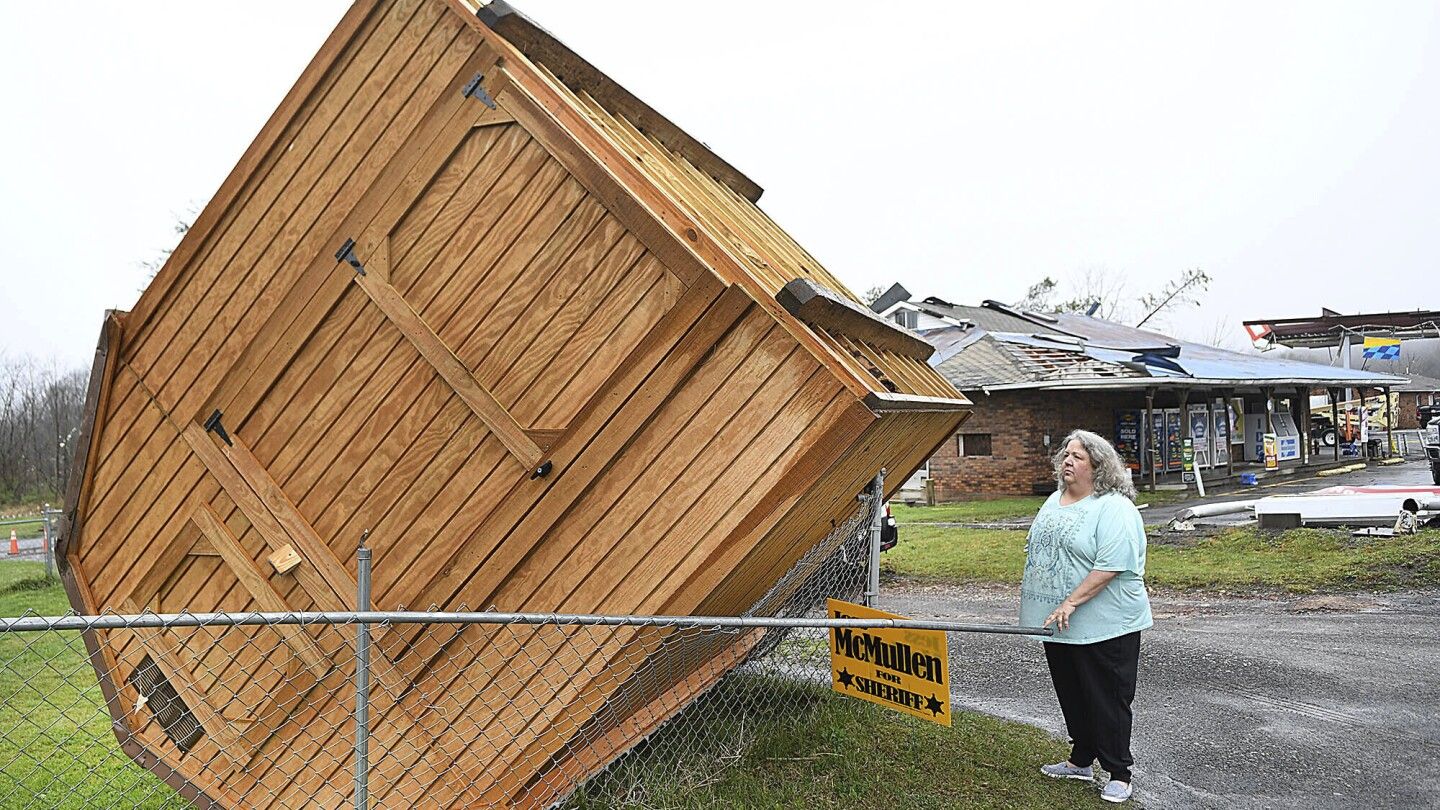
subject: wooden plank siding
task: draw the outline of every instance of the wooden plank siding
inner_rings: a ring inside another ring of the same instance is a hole
[[[758,193],[704,148],[619,89],[554,74],[452,0],[362,0],[353,7],[130,315],[111,319],[95,384],[64,550],[68,592],[81,610],[308,610],[352,607],[356,548],[363,532],[374,555],[374,607],[613,613],[742,613],[855,506],[854,496],[881,465],[894,488],[963,417],[963,401],[924,361],[795,318],[774,297],[790,279],[805,278],[852,299],[839,281],[733,185]],[[406,625],[376,631],[371,748],[373,801],[426,807],[550,801],[624,751],[744,658],[759,633],[691,640],[662,629],[579,631],[551,626],[426,628]],[[90,635],[124,749],[195,797],[230,807],[340,806],[350,801],[353,641],[333,628],[258,628]],[[206,732],[188,755],[177,750],[123,679],[149,654],[193,701]],[[887,411],[875,394],[936,398],[932,410]],[[288,547],[301,561],[281,574],[266,559]],[[460,91],[479,75],[494,107]],[[643,690],[635,679],[647,665],[669,673]],[[203,426],[218,411],[228,442]],[[667,666],[676,652],[695,657],[692,666]],[[543,33],[526,41],[558,55]]]

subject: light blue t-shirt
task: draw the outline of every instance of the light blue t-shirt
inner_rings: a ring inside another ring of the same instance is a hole
[[[1045,639],[1054,642],[1084,644],[1099,642],[1151,627],[1154,622],[1143,581],[1145,565],[1146,539],[1143,521],[1134,504],[1126,496],[1112,492],[1098,497],[1091,495],[1067,506],[1061,505],[1058,491],[1046,501],[1033,522],[1026,543],[1027,558],[1021,585],[1020,624],[1037,627],[1092,570],[1120,572],[1103,590],[1072,613],[1068,629]]]

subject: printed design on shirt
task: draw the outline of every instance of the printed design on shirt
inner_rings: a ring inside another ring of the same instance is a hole
[[[1029,598],[1052,603],[1061,600],[1071,590],[1066,575],[1070,569],[1068,548],[1084,521],[1088,509],[1071,507],[1042,510],[1032,525],[1027,542],[1028,551],[1022,585],[1022,598]]]

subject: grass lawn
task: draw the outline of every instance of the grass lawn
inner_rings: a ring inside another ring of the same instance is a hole
[[[897,502],[892,504],[892,514],[899,523],[956,523],[987,522],[1022,517],[1031,517],[1037,512],[1045,500],[1045,496],[1017,496],[992,499],[968,501],[932,506],[907,506]]]
[[[1095,788],[1077,782],[1046,779],[1037,772],[1040,764],[1065,758],[1069,748],[1037,729],[975,714],[959,713],[950,729],[808,687],[791,687],[804,706],[799,723],[794,721],[795,701],[789,701],[784,717],[762,707],[746,713],[756,724],[757,744],[742,756],[713,758],[709,767],[681,770],[692,778],[678,778],[667,768],[637,773],[627,771],[628,762],[566,803],[575,810],[630,807],[669,808],[753,807],[776,808],[1041,808],[1104,807]],[[683,719],[655,742],[661,749],[672,739],[695,740]],[[644,751],[641,756],[662,755],[662,751]]]
[[[149,772],[137,766],[121,752],[110,727],[111,720],[78,631],[0,634],[0,807],[41,806],[63,808],[109,807],[182,808],[190,806]],[[41,563],[0,562],[0,616],[17,616],[31,610],[45,616],[68,612],[69,604],[58,581],[45,579]]]
[[[8,524],[0,526],[0,540],[8,540],[10,531],[15,531],[19,537],[24,538],[40,536],[43,534],[43,525],[41,520],[35,520],[22,523]],[[0,515],[39,515],[45,503],[43,501],[28,501],[0,503]],[[58,502],[51,504],[58,508]]]
[[[686,751],[707,728],[685,717],[569,804],[574,808],[645,807],[703,808],[716,807],[948,808],[953,807],[1037,808],[1101,806],[1097,791],[1075,782],[1060,783],[1039,777],[1037,765],[1064,758],[1066,746],[1037,729],[961,712],[948,729],[803,685],[773,683],[727,697],[722,716],[743,719],[743,733],[759,741],[743,754],[714,753],[678,772],[692,775],[678,780],[664,749],[678,740]],[[189,806],[149,772],[133,764],[119,749],[78,632],[0,634],[0,806],[168,808]],[[45,580],[39,563],[0,563],[0,615],[15,616],[30,610],[46,615],[62,614],[70,608],[59,584]]]
[[[1389,538],[1352,538],[1344,531],[1297,529],[1274,535],[1243,528],[1229,530],[1183,546],[1150,543],[1147,553],[1147,581],[1153,586],[1181,589],[1262,590],[1302,593],[1364,589],[1440,586],[1440,529]],[[882,556],[882,571],[933,581],[1018,583],[1023,572],[1025,532],[1013,530],[973,530],[951,527],[911,526],[901,530],[899,545]]]

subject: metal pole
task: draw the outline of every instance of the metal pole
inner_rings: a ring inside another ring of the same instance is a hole
[[[1341,428],[1339,420],[1338,401],[1341,394],[1341,389],[1335,388],[1329,389],[1331,404],[1332,427],[1334,434],[1333,457],[1334,461],[1338,462],[1340,457],[1340,446],[1342,439]]]
[[[1385,400],[1387,435],[1387,457],[1396,455],[1396,444],[1394,436],[1394,428],[1393,413],[1391,405],[1391,390],[1388,386],[1382,389]]]
[[[614,627],[767,628],[879,628],[940,630],[946,632],[975,632],[1001,634],[1052,635],[1050,629],[1025,626],[971,624],[940,620],[798,618],[749,616],[608,615],[582,614],[416,611],[331,611],[156,614],[158,613],[89,615],[0,617],[0,636],[6,633],[73,630],[150,629],[222,627],[347,625],[356,623],[404,625],[507,625],[542,626],[575,625]]]
[[[1305,387],[1297,388],[1297,396],[1299,400],[1295,405],[1300,412],[1298,421],[1301,435],[1302,464],[1306,465],[1310,464],[1312,451],[1311,442],[1310,420],[1311,416],[1310,405],[1310,387]]]
[[[355,807],[359,810],[368,810],[368,715],[370,640],[370,629],[368,623],[356,622],[355,726]],[[362,535],[357,553],[357,601],[356,610],[364,612],[371,610],[371,550],[364,545],[369,533],[367,529]]]
[[[1206,411],[1206,428],[1208,447],[1208,462],[1211,469],[1217,468],[1219,448],[1217,442],[1218,434],[1215,429],[1214,408],[1214,391],[1206,388],[1204,392]]]
[[[44,563],[45,567],[45,576],[47,580],[52,579],[54,575],[53,549],[51,525],[51,513],[50,506],[47,502],[42,509],[42,522]]]
[[[1368,414],[1365,391],[1364,387],[1357,386],[1356,390],[1359,401],[1359,421],[1356,428],[1357,434],[1360,438],[1357,445],[1360,458],[1368,459],[1369,425]],[[1347,424],[1348,422],[1348,408],[1347,410]]]
[[[1149,459],[1150,483],[1150,491],[1154,493],[1157,489],[1157,454],[1159,439],[1156,433],[1154,423],[1154,402],[1155,390],[1151,388],[1146,390],[1145,433],[1148,439],[1146,451]]]
[[[1351,352],[1351,333],[1347,330],[1342,333],[1340,351],[1342,362],[1342,367],[1347,370],[1352,369]],[[1344,400],[1348,403],[1352,398],[1351,388],[1343,388],[1344,396]],[[1337,437],[1337,448],[1338,446],[1338,435]],[[1347,415],[1347,425],[1348,423],[1348,413]]]
[[[883,492],[885,469],[882,468],[872,480],[871,491],[871,504],[874,511],[871,520],[868,566],[868,582],[863,603],[868,607],[874,606],[879,594],[879,559],[884,511],[883,503],[884,497]]]
[[[1226,474],[1228,478],[1234,478],[1234,452],[1235,438],[1232,431],[1231,409],[1234,396],[1234,389],[1219,389],[1222,400],[1222,409],[1226,428],[1225,433],[1227,465]]]

